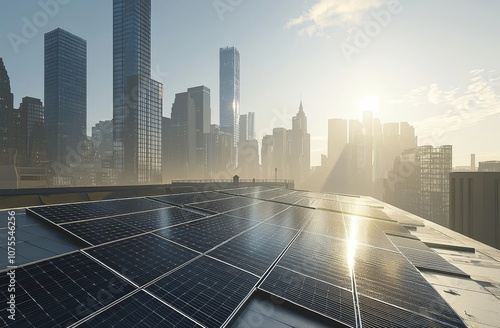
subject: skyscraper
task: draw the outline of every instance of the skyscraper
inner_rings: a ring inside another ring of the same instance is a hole
[[[187,92],[176,94],[174,104],[172,105],[171,124],[172,138],[173,142],[171,159],[172,163],[171,169],[174,171],[169,175],[172,175],[178,179],[188,179],[203,178],[205,174],[205,134],[210,132],[210,119],[211,115],[210,100],[210,89],[204,86],[200,86],[193,88],[189,88]]]
[[[235,168],[238,164],[237,160],[237,156],[239,137],[239,128],[240,96],[240,55],[237,49],[233,47],[220,48],[220,126],[222,131],[227,132],[233,135],[233,144],[231,158],[232,164],[231,166]]]
[[[45,166],[47,163],[47,151],[44,114],[44,108],[40,99],[29,97],[24,97],[20,106],[19,111],[24,112],[25,122],[21,125],[25,127],[25,137],[26,161],[25,165],[29,166],[38,167]]]
[[[2,58],[0,58],[0,165],[8,163],[8,145],[7,122],[7,116],[9,111],[12,111],[13,107],[13,95],[11,92],[10,80],[5,66]]]
[[[245,141],[249,139],[248,136],[248,115],[246,114],[242,115],[240,115],[239,120],[239,142]]]
[[[63,165],[70,165],[64,161],[69,152],[77,151],[86,138],[87,90],[87,46],[86,41],[62,29],[58,28],[45,34],[45,46],[44,88],[45,110],[45,124],[49,154],[52,161],[56,161]]]
[[[255,139],[256,140],[257,138],[255,134],[255,113],[253,112],[249,112],[248,115],[248,139],[253,140]]]
[[[295,181],[296,185],[300,185],[310,174],[310,135],[307,131],[307,118],[304,112],[302,102],[301,100],[298,114],[292,118],[292,123],[290,153],[290,175]]]
[[[162,84],[151,79],[151,0],[114,0],[113,6],[113,116],[114,164],[119,173],[119,182],[128,184],[161,182],[161,129],[162,99],[163,95]]]

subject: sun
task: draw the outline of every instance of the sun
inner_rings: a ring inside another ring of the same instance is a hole
[[[380,101],[377,96],[373,94],[370,94],[365,96],[359,101],[358,106],[358,110],[361,112],[370,111],[374,113],[375,115],[379,110],[380,105]]]

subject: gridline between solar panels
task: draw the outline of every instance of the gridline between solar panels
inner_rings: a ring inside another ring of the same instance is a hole
[[[261,202],[260,200],[243,197],[235,196],[235,197],[219,200],[197,203],[190,204],[189,206],[200,209],[207,210],[216,213],[221,213],[236,209],[242,207]]]
[[[131,280],[138,285],[143,285],[196,257],[199,254],[182,247],[153,234],[149,234],[97,247],[87,250],[87,253]]]
[[[107,309],[99,314],[80,324],[76,327],[107,328],[112,324],[118,327],[162,327],[195,328],[202,327],[183,315],[164,304],[160,301],[143,291],[139,291]]]
[[[216,216],[201,220],[169,228],[155,232],[159,235],[200,252],[205,252],[234,236],[258,224],[259,222],[232,217],[225,215],[216,215]]]
[[[161,196],[150,197],[150,198],[169,204],[179,205],[183,205],[192,203],[196,203],[214,200],[223,199],[229,198],[234,196],[230,195],[216,192],[207,191],[209,192],[200,192],[190,193],[176,194]]]
[[[358,294],[370,297],[416,313],[424,313],[427,317],[453,325],[460,325],[462,321],[429,283],[425,279],[420,273],[401,253],[391,252],[367,246],[358,245],[356,252],[355,272],[357,291]],[[433,303],[433,307],[428,306]]]
[[[297,232],[292,230],[270,225],[264,223],[255,227],[248,231],[209,252],[208,255],[219,259],[260,276],[264,274],[294,237]]]
[[[221,327],[230,317],[254,288],[258,278],[241,270],[205,256],[202,256],[154,283],[145,289],[170,305],[201,323],[209,328]]]
[[[14,327],[39,327],[43,328],[64,327],[81,319],[91,313],[116,300],[134,290],[131,285],[108,270],[81,253],[78,252],[16,269],[16,321],[5,322],[6,315],[0,316],[5,326]],[[8,277],[5,273],[0,276],[0,289],[4,300],[8,300]],[[0,312],[6,313],[7,302],[0,302]]]
[[[224,213],[227,215],[234,216],[246,219],[261,221],[265,220],[279,213],[288,208],[288,206],[286,205],[269,202],[262,202],[237,209]]]
[[[170,207],[170,205],[164,204],[144,198],[133,198],[129,199],[124,199],[101,201],[94,202],[76,203],[60,205],[54,205],[29,208],[27,209],[36,214],[45,218],[53,223],[60,224],[90,219],[118,215],[128,213],[139,212],[161,208]]]
[[[355,318],[354,301],[352,292],[318,280],[314,279],[279,266],[275,266],[270,273],[259,287],[262,290],[283,298],[293,303],[304,307],[308,309],[324,315],[334,320],[342,323],[350,327],[356,327]]]

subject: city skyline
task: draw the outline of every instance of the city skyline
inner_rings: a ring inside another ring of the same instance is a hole
[[[218,11],[212,3],[166,4],[153,1],[152,52],[152,78],[168,84],[164,92],[165,117],[174,99],[173,95],[194,85],[205,85],[212,89],[212,122],[217,122],[218,113],[217,48],[233,44],[244,54],[242,66],[247,68],[242,76],[241,112],[257,112],[256,129],[259,141],[275,127],[288,126],[301,93],[310,112],[312,155],[312,165],[319,165],[320,154],[326,154],[327,125],[323,123],[325,112],[328,118],[357,118],[361,115],[358,107],[379,109],[374,115],[386,122],[406,120],[415,126],[423,144],[453,144],[457,151],[454,155],[454,166],[467,165],[471,153],[476,153],[479,162],[499,158],[498,149],[478,141],[497,130],[493,128],[498,122],[498,88],[497,59],[500,48],[493,40],[500,28],[493,15],[499,4],[485,0],[477,4],[464,2],[459,6],[449,6],[448,0],[435,4],[401,1],[392,14],[389,2],[381,1],[375,7],[372,2],[356,7],[346,6],[347,13],[341,13],[336,1],[289,2],[285,9],[279,4],[257,3],[244,2],[226,11]],[[2,55],[10,75],[16,104],[25,96],[43,98],[43,68],[39,68],[42,34],[59,26],[87,40],[89,44],[89,77],[87,130],[98,121],[112,118],[112,73],[109,69],[112,62],[112,23],[108,21],[112,9],[110,3],[72,1],[60,6],[42,27],[35,26],[36,33],[14,47],[11,35],[23,36],[23,16],[28,21],[42,9],[37,1],[8,6],[13,14],[5,17],[2,11],[2,30],[7,31],[0,44],[5,51]],[[348,39],[349,34],[364,29],[381,12],[390,12],[389,24],[383,26],[369,44],[348,56],[355,38]],[[208,28],[195,37],[200,43],[181,43],[173,52],[165,53],[170,45],[180,42],[180,35],[159,33],[169,24],[185,28],[187,34],[195,32],[186,25],[188,20]],[[257,18],[257,12],[267,18],[266,24],[249,29],[250,20]],[[91,12],[96,18],[96,27],[81,23]],[[464,48],[458,34],[462,35],[472,45]],[[409,36],[412,40],[410,47],[399,47]],[[190,13],[187,20],[182,20],[182,13]],[[477,98],[485,101],[471,105]],[[260,5],[269,9],[262,13]],[[323,19],[314,20],[314,14]],[[285,59],[278,56],[287,53]]]

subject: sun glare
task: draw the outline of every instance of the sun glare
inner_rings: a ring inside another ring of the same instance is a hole
[[[379,98],[375,95],[371,94],[363,97],[358,104],[358,109],[360,112],[369,111],[373,112],[374,114],[378,113],[380,104]]]

